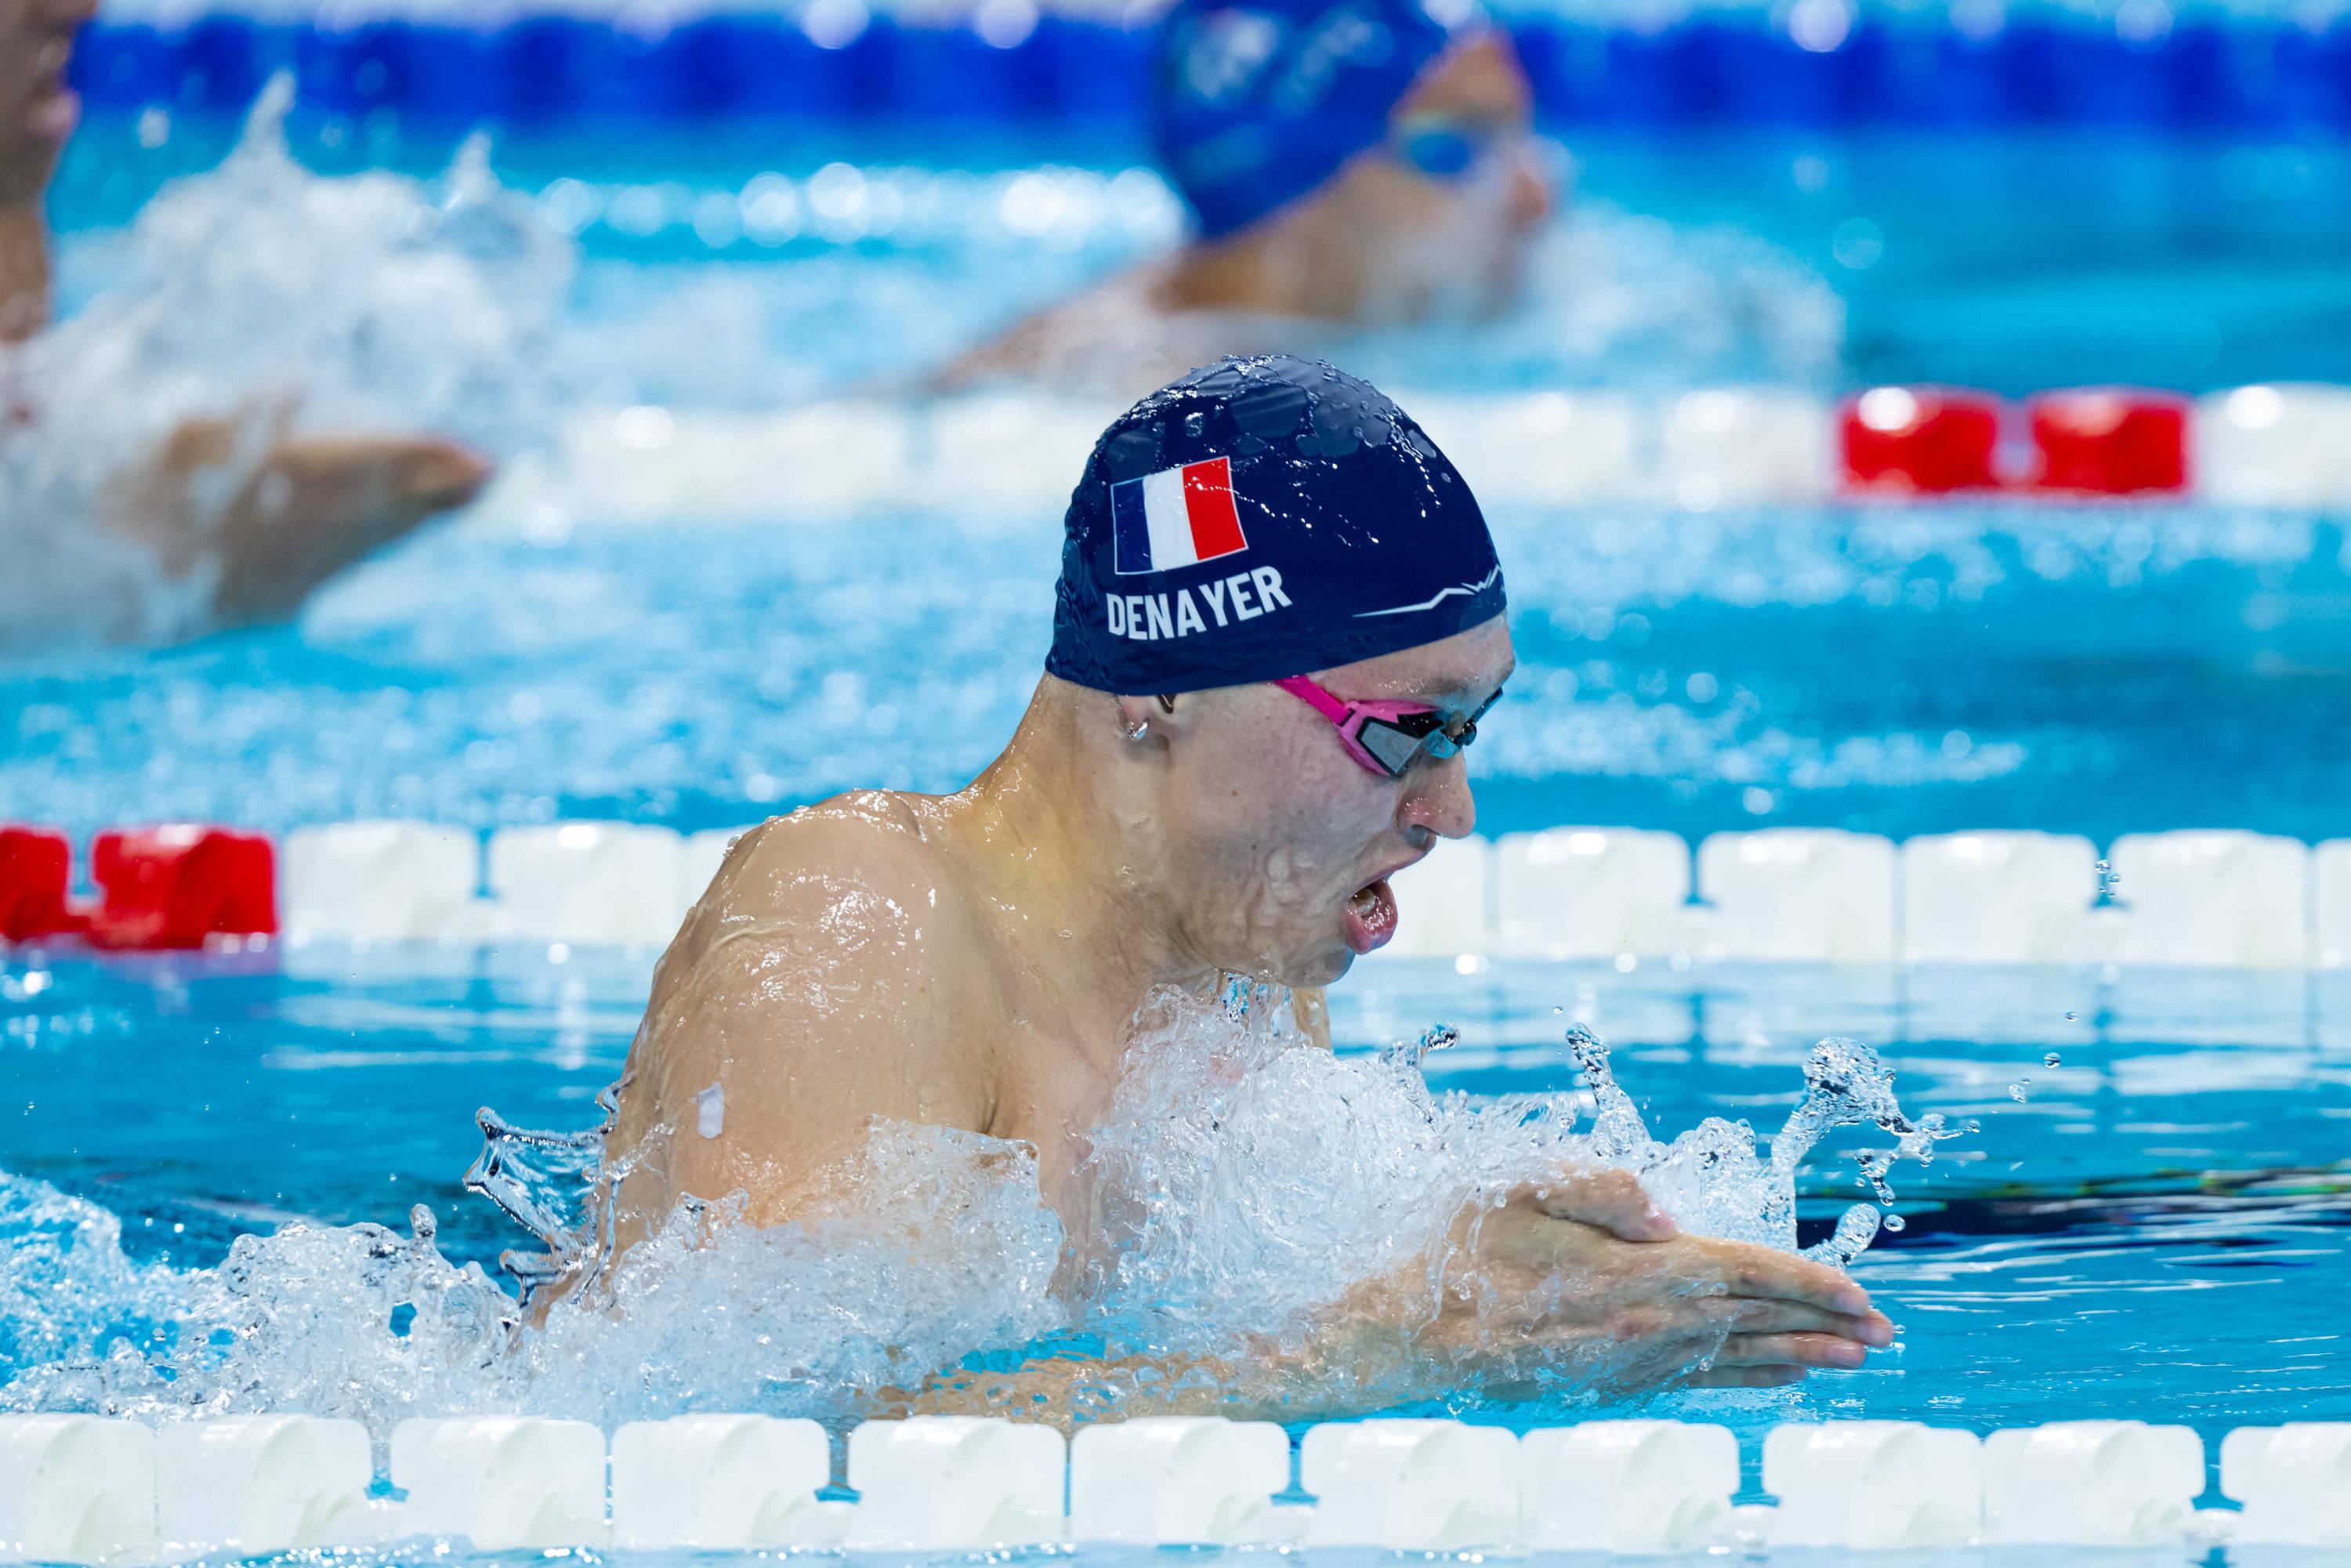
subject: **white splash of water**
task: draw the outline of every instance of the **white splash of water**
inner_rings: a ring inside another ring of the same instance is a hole
[[[1238,1367],[1311,1364],[1335,1304],[1366,1283],[1443,1275],[1460,1249],[1460,1221],[1564,1165],[1630,1168],[1686,1229],[1792,1248],[1796,1169],[1832,1128],[1873,1122],[1896,1136],[1895,1151],[1867,1167],[1879,1186],[1893,1157],[1929,1158],[1941,1122],[1908,1123],[1894,1102],[1890,1074],[1865,1046],[1824,1040],[1806,1064],[1807,1092],[1764,1155],[1746,1124],[1712,1120],[1665,1144],[1653,1138],[1590,1035],[1570,1034],[1597,1113],[1581,1128],[1577,1095],[1510,1096],[1481,1102],[1429,1089],[1413,1050],[1342,1058],[1306,1046],[1280,991],[1234,985],[1220,1007],[1158,998],[1141,1022],[1125,1075],[1079,1175],[1077,1246],[1040,1194],[1033,1149],[967,1133],[885,1124],[832,1188],[847,1196],[807,1223],[758,1230],[734,1222],[736,1204],[690,1205],[610,1264],[589,1197],[610,1189],[599,1134],[527,1134],[485,1116],[491,1145],[475,1179],[557,1254],[524,1272],[566,1287],[525,1307],[479,1270],[442,1258],[422,1210],[406,1236],[371,1225],[242,1237],[218,1268],[182,1271],[128,1260],[112,1215],[34,1183],[0,1176],[0,1234],[18,1261],[0,1282],[0,1363],[17,1365],[0,1408],[93,1408],[154,1417],[277,1408],[353,1416],[381,1434],[406,1415],[520,1409],[612,1422],[684,1410],[756,1409],[843,1421],[893,1407],[959,1364],[987,1379],[1036,1354],[1090,1346],[1070,1408],[1118,1409],[1189,1376],[1202,1405],[1241,1396],[1218,1384]],[[1458,1354],[1409,1346],[1402,1356],[1323,1359],[1278,1395],[1295,1410],[1366,1409],[1431,1398],[1466,1406],[1503,1378]],[[1517,1387],[1582,1398],[1610,1380],[1595,1353],[1529,1342],[1504,1369]],[[1870,1244],[1879,1211],[1856,1205],[1817,1254],[1845,1261]]]
[[[124,279],[74,317],[15,350],[1,349],[0,541],[13,566],[0,584],[0,650],[183,636],[203,630],[216,572],[204,537],[278,438],[305,434],[428,433],[458,438],[496,455],[527,447],[549,425],[551,347],[575,270],[574,248],[523,198],[500,187],[477,138],[433,184],[378,172],[334,180],[312,175],[291,158],[282,127],[293,87],[282,78],[264,95],[238,147],[218,170],[170,185],[138,217]],[[130,524],[131,480],[188,421],[223,421],[234,434],[231,459],[204,472],[187,497],[194,537],[161,545]]]
[[[1139,1040],[1090,1164],[1096,1210],[1115,1244],[1092,1264],[1085,1295],[1092,1326],[1130,1354],[1229,1354],[1242,1338],[1303,1352],[1328,1322],[1323,1310],[1355,1284],[1406,1272],[1424,1260],[1441,1272],[1459,1241],[1447,1239],[1458,1218],[1563,1166],[1629,1169],[1685,1231],[1794,1249],[1797,1170],[1824,1135],[1840,1126],[1872,1123],[1896,1137],[1895,1149],[1871,1156],[1879,1180],[1896,1157],[1926,1161],[1949,1132],[1938,1115],[1910,1123],[1895,1102],[1891,1073],[1867,1047],[1848,1040],[1824,1040],[1805,1061],[1806,1092],[1763,1155],[1749,1124],[1711,1118],[1667,1143],[1653,1138],[1630,1096],[1615,1082],[1604,1046],[1580,1027],[1567,1040],[1591,1092],[1596,1114],[1581,1127],[1574,1095],[1504,1096],[1482,1102],[1432,1091],[1419,1071],[1417,1048],[1353,1058],[1302,1048],[1275,992],[1246,997],[1236,1028],[1214,1029],[1176,1012]],[[1356,1408],[1385,1397],[1450,1398],[1485,1371],[1439,1358],[1416,1366],[1420,1387],[1364,1389]],[[1609,1382],[1611,1370],[1588,1354],[1562,1352],[1553,1363],[1510,1369],[1535,1385],[1567,1390]],[[1875,1239],[1878,1210],[1857,1205],[1813,1256],[1847,1263]]]
[[[405,1237],[381,1226],[289,1226],[270,1236],[241,1236],[217,1268],[180,1270],[128,1260],[113,1215],[25,1178],[0,1176],[0,1234],[13,1259],[0,1289],[0,1362],[21,1369],[0,1391],[0,1411],[88,1409],[157,1421],[254,1411],[302,1411],[360,1419],[380,1437],[408,1416],[526,1410],[607,1423],[692,1410],[769,1410],[843,1419],[871,1408],[971,1350],[1024,1343],[1061,1328],[1067,1316],[1048,1287],[1062,1251],[1059,1220],[1039,1202],[1034,1162],[1021,1146],[940,1129],[882,1126],[852,1178],[856,1210],[765,1231],[728,1223],[726,1211],[680,1211],[608,1279],[554,1305],[527,1328],[517,1301],[474,1264],[454,1265],[435,1249],[429,1214]]]

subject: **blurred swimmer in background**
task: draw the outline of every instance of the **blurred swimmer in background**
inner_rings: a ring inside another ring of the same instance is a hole
[[[1529,247],[1557,205],[1555,181],[1531,131],[1531,89],[1505,34],[1453,0],[1179,0],[1161,31],[1153,131],[1161,165],[1191,207],[1196,233],[1179,250],[1033,319],[942,373],[945,391],[996,378],[1034,378],[1128,396],[1226,353],[1307,351],[1345,329],[1499,316],[1519,298]]]
[[[275,420],[195,419],[182,423],[156,449],[110,477],[95,507],[99,525],[148,550],[166,579],[209,578],[203,625],[240,624],[286,617],[328,578],[434,516],[471,502],[489,477],[486,461],[452,442],[423,436],[292,436]],[[96,0],[0,0],[0,442],[17,447],[0,466],[0,548],[19,558],[32,547],[14,531],[74,526],[52,503],[11,499],[7,464],[38,471],[45,434],[40,402],[8,373],[11,350],[35,339],[49,326],[50,255],[43,200],[80,110],[65,79],[75,36],[95,9]],[[95,572],[86,634],[99,638],[123,634],[121,608]],[[71,608],[49,604],[41,618],[50,626],[72,626]]]
[[[1027,1163],[1081,1274],[1127,1245],[1120,1202],[1092,1166],[1128,1076],[1154,1065],[1150,1017],[1172,997],[1212,1008],[1228,976],[1289,988],[1298,1024],[1285,1051],[1327,1051],[1321,990],[1391,937],[1400,916],[1390,877],[1476,825],[1463,752],[1514,667],[1500,563],[1468,485],[1420,428],[1373,387],[1322,364],[1279,357],[1225,361],[1160,390],[1117,420],[1100,440],[1070,504],[1052,643],[1029,707],[999,758],[956,795],[856,790],[773,821],[742,838],[663,959],[619,1089],[606,1168],[618,1176],[611,1233],[624,1251],[684,1215],[727,1213],[760,1228],[885,1218],[904,1194],[861,1187],[861,1161],[893,1124],[987,1137],[1005,1160]],[[1505,1194],[1431,1189],[1386,1220],[1395,1234],[1431,1239],[1400,1270],[1370,1267],[1322,1309],[1311,1357],[1206,1368],[1051,1359],[967,1391],[950,1380],[914,1402],[926,1409],[1017,1398],[1021,1414],[1065,1419],[1094,1380],[1135,1373],[1129,1414],[1153,1407],[1320,1409],[1336,1388],[1377,1389],[1387,1360],[1437,1357],[1489,1389],[1564,1365],[1593,1386],[1782,1385],[1816,1368],[1856,1368],[1893,1331],[1853,1280],[1831,1267],[1762,1245],[1681,1233],[1627,1170],[1568,1166],[1531,1170]]]

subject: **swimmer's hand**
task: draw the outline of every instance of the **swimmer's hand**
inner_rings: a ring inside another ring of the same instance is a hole
[[[1286,1421],[1357,1416],[1426,1399],[1433,1389],[1471,1385],[1501,1398],[1532,1397],[1562,1385],[1617,1396],[1671,1386],[1771,1387],[1799,1382],[1813,1368],[1857,1368],[1870,1348],[1890,1344],[1894,1329],[1857,1285],[1837,1270],[1768,1248],[1681,1233],[1629,1172],[1570,1168],[1513,1190],[1500,1205],[1465,1209],[1434,1258],[1353,1290],[1330,1314],[1306,1356],[1271,1343],[1223,1358],[1130,1356],[1108,1361],[1072,1356],[1035,1361],[1013,1372],[952,1370],[912,1391],[885,1393],[872,1415],[994,1415],[1063,1425],[1147,1415],[1212,1415]]]
[[[440,513],[467,505],[491,475],[487,462],[452,442],[423,436],[295,437],[279,431],[225,498],[208,494],[238,471],[239,429],[227,422],[198,421],[181,425],[132,479],[116,487],[110,513],[118,528],[154,548],[167,570],[179,575],[209,555],[219,563],[213,613],[222,625],[247,624],[286,618],[325,580]]]
[[[1850,1278],[1831,1267],[1765,1247],[1680,1233],[1629,1172],[1565,1170],[1512,1191],[1499,1207],[1471,1207],[1457,1218],[1438,1263],[1439,1291],[1432,1316],[1424,1281],[1400,1277],[1352,1305],[1410,1327],[1414,1351],[1458,1365],[1497,1390],[1524,1382],[1568,1380],[1614,1393],[1672,1385],[1761,1387],[1798,1383],[1813,1368],[1858,1368],[1870,1349],[1891,1344],[1894,1328]]]

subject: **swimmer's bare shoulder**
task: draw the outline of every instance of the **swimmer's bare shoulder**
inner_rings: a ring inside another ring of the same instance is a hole
[[[936,801],[884,791],[859,791],[774,819],[741,838],[659,965],[620,1100],[612,1148],[637,1167],[621,1187],[622,1231],[657,1221],[684,1195],[714,1200],[742,1191],[751,1224],[780,1224],[825,1202],[828,1174],[862,1148],[875,1118],[983,1130],[991,1110],[985,1030],[973,1027],[971,994],[987,989],[967,904],[935,838]]]

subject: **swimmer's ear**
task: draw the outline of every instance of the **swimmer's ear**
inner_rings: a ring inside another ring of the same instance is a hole
[[[1165,727],[1168,720],[1177,720],[1179,697],[1176,695],[1158,695],[1147,696],[1121,695],[1116,697],[1122,727],[1129,739],[1139,743],[1151,738],[1155,727]]]
[[[1130,741],[1140,743],[1150,739],[1152,719],[1163,713],[1158,698],[1121,695],[1114,697],[1122,731]]]

